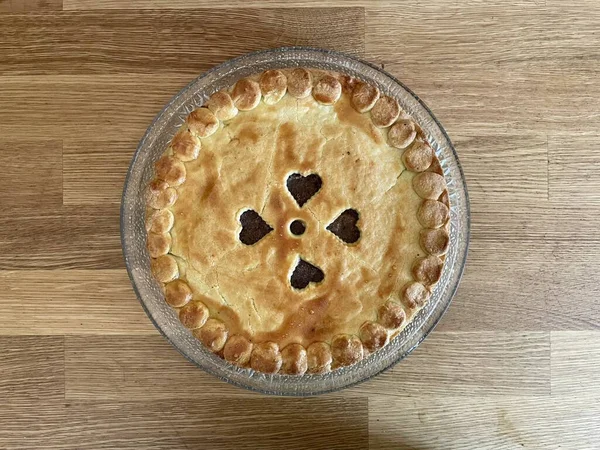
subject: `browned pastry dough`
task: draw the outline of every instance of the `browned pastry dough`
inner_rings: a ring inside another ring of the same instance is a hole
[[[420,231],[420,242],[422,249],[431,254],[439,256],[445,254],[447,251],[449,246],[450,240],[448,232],[445,228],[439,228],[437,229],[424,229]]]
[[[209,317],[209,312],[207,307],[201,302],[191,302],[184,306],[179,310],[179,318],[183,325],[190,329],[197,329],[203,327],[207,321]]]
[[[437,256],[431,255],[417,260],[413,267],[413,272],[415,279],[427,286],[434,284],[440,279],[443,265],[443,261]]]
[[[259,84],[262,92],[264,102],[268,104],[276,104],[285,95],[287,88],[287,79],[283,72],[276,70],[267,70],[261,75]]]
[[[308,371],[311,373],[324,373],[329,371],[333,360],[329,344],[322,342],[315,342],[308,347],[307,352]]]
[[[372,85],[362,82],[358,82],[354,88],[351,99],[353,107],[360,113],[364,113],[369,111],[372,109],[379,98],[380,94],[378,88]]]
[[[363,348],[362,343],[358,337],[351,335],[337,335],[332,341],[331,345],[333,361],[337,368],[354,364],[363,358]]]
[[[447,221],[449,217],[449,209],[443,203],[433,200],[424,200],[417,213],[418,220],[424,227],[431,228],[437,228],[443,226]]]
[[[373,122],[377,127],[381,127],[383,128],[388,127],[394,123],[398,119],[400,112],[400,107],[396,99],[386,96],[381,96],[376,102],[371,111],[371,117]]]
[[[418,282],[409,282],[403,289],[403,293],[402,297],[406,306],[411,309],[422,307],[430,297],[430,293],[428,289],[422,284]]]
[[[162,180],[156,179],[149,184],[147,191],[147,198],[146,198],[148,206],[155,209],[162,209],[173,205],[177,198],[177,191],[168,185],[168,183]]]
[[[179,273],[177,263],[174,258],[170,255],[163,255],[158,257],[151,260],[151,270],[154,277],[160,282],[166,283],[173,280],[178,277]]]
[[[340,97],[342,93],[342,87],[340,82],[335,77],[328,75],[324,75],[315,85],[312,92],[315,99],[320,103],[326,105],[330,105],[336,102]]]
[[[293,343],[285,347],[281,352],[282,362],[282,366],[279,373],[293,375],[301,375],[305,373],[308,367],[307,358],[307,353],[303,346],[299,344]]]
[[[146,231],[154,233],[166,233],[170,231],[174,223],[174,217],[172,212],[168,209],[164,209],[155,211],[149,214],[146,223]]]
[[[197,158],[201,147],[200,139],[193,135],[187,130],[182,130],[176,134],[171,142],[171,147],[173,151],[173,155],[180,160],[185,162],[187,161],[191,161]]]
[[[149,233],[147,237],[147,245],[150,256],[156,259],[158,256],[165,255],[169,252],[171,245],[172,240],[170,233]]]
[[[361,340],[365,348],[371,352],[373,352],[381,348],[388,343],[388,333],[385,327],[378,323],[368,321],[370,322],[365,322],[359,331]]]
[[[188,115],[187,120],[187,124],[190,132],[199,138],[205,138],[210,136],[218,130],[219,126],[219,121],[209,109],[205,108],[198,108]]]
[[[391,301],[387,301],[384,305],[381,306],[378,313],[379,317],[378,322],[388,329],[396,329],[400,327],[404,322],[406,318],[406,314],[404,310],[400,304]]]
[[[164,288],[165,294],[165,299],[167,303],[171,306],[176,308],[184,306],[192,300],[193,294],[191,288],[183,281],[178,279],[166,284]]]
[[[233,101],[231,97],[226,91],[220,91],[215,93],[209,98],[207,102],[207,106],[209,109],[215,116],[218,120],[225,121],[233,118],[238,114],[238,110]]]
[[[245,366],[249,363],[253,347],[252,343],[245,337],[238,335],[233,335],[228,340],[224,348],[224,358],[230,362],[240,366]]]
[[[287,79],[288,89],[288,93],[292,96],[296,98],[304,98],[309,96],[311,92],[312,88],[312,77],[311,72],[303,68],[296,68],[289,73]]]
[[[430,146],[426,143],[419,141],[415,141],[411,147],[404,151],[403,160],[406,168],[414,172],[422,172],[428,169],[431,165],[434,158],[434,153]]]
[[[263,342],[255,346],[252,352],[250,366],[257,371],[267,373],[275,373],[279,371],[282,365],[282,358],[277,344],[272,342]]]
[[[237,81],[236,85],[213,94],[203,107],[192,111],[161,157],[147,191],[147,241],[153,275],[163,286],[166,303],[179,310],[179,319],[208,349],[233,364],[261,372],[300,376],[305,373],[318,374],[353,364],[386,345],[392,337],[398,335],[430,298],[430,287],[438,281],[449,244],[448,226],[450,201],[439,161],[417,126],[391,97],[381,96],[378,88],[343,74],[300,68],[272,70]]]
[[[210,318],[206,322],[200,329],[195,329],[194,334],[210,351],[217,352],[221,351],[227,341],[228,331],[224,323],[217,319]]]
[[[423,172],[416,175],[413,179],[413,187],[416,193],[422,198],[435,200],[439,198],[446,188],[446,184],[443,176],[440,175],[433,172]]]
[[[257,107],[261,99],[261,90],[259,85],[256,81],[245,78],[240,80],[236,83],[232,92],[232,98],[235,105],[240,111],[247,111]]]
[[[394,147],[399,149],[403,149],[409,146],[414,140],[416,136],[416,130],[414,125],[412,121],[408,120],[400,120],[393,124],[390,128],[388,132],[388,142]]]

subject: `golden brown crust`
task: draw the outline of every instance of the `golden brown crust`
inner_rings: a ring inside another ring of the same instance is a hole
[[[277,344],[272,342],[264,342],[254,346],[251,357],[250,364],[253,370],[265,373],[277,373],[280,369],[282,365],[282,357]]]
[[[166,233],[170,231],[174,223],[174,215],[170,210],[166,209],[157,210],[149,214],[146,221],[146,231],[154,233]]]
[[[413,309],[420,308],[426,303],[430,296],[430,292],[423,284],[416,282],[409,282],[403,289],[402,294],[402,298],[404,303],[408,308]]]
[[[191,133],[199,138],[205,138],[210,136],[218,130],[219,126],[219,121],[209,109],[203,107],[195,110],[189,114],[186,120],[189,129]]]
[[[253,345],[248,339],[240,335],[233,335],[226,342],[223,353],[225,359],[232,363],[243,367],[248,365],[252,353]]]
[[[192,112],[159,162],[148,190],[149,217],[146,224],[152,268],[164,286],[166,303],[180,310],[180,319],[210,350],[234,364],[266,373],[295,374],[327,372],[356,362],[383,346],[408,323],[406,311],[412,316],[429,298],[429,287],[439,279],[443,259],[420,258],[424,250],[431,255],[444,255],[449,242],[447,230],[449,200],[442,171],[434,152],[407,115],[398,120],[401,109],[394,99],[380,95],[378,90],[350,76],[317,70],[285,69],[268,71],[240,81],[229,91],[214,93],[204,107]],[[295,172],[310,184],[312,175],[320,177],[324,189],[316,189],[305,208],[291,196],[285,180]],[[256,210],[266,234],[250,246],[241,241],[242,212]],[[290,288],[290,278],[301,256],[312,272],[306,289]],[[302,235],[293,236],[289,228],[294,220],[305,222]],[[337,232],[346,227],[359,240],[348,242]],[[219,120],[227,120],[221,132]]]
[[[320,103],[326,105],[331,105],[339,99],[342,93],[342,87],[340,82],[334,77],[330,75],[325,75],[316,83],[312,91],[313,97]]]
[[[151,260],[151,271],[153,275],[159,282],[166,283],[173,280],[177,278],[179,274],[178,266],[176,260],[170,255],[163,255]]]
[[[172,150],[175,157],[184,162],[191,161],[197,158],[201,147],[200,139],[193,135],[187,130],[182,130],[176,134],[172,140],[171,145]]]
[[[413,179],[413,188],[418,195],[422,198],[427,199],[437,200],[447,187],[443,176],[440,175],[433,172],[423,172],[416,175]]]
[[[406,319],[406,314],[404,310],[400,304],[391,301],[387,301],[386,303],[379,308],[378,315],[378,322],[385,327],[389,329],[397,329],[401,327],[404,323]]]
[[[306,372],[308,367],[307,358],[307,353],[303,346],[296,343],[292,343],[285,347],[281,352],[282,362],[282,366],[279,373],[291,375],[302,375]]]
[[[179,319],[186,328],[191,329],[197,329],[203,327],[209,318],[209,311],[205,304],[201,302],[196,301],[188,303],[179,310]]]
[[[370,322],[365,322],[359,331],[360,338],[365,348],[371,352],[373,352],[381,348],[387,344],[389,336],[385,327],[378,323],[369,321]]]
[[[414,172],[422,172],[428,169],[431,165],[434,158],[434,152],[428,144],[421,141],[415,141],[411,147],[404,151],[403,157],[403,161],[407,169]]]
[[[439,228],[447,223],[449,216],[449,208],[442,203],[434,200],[424,200],[417,213],[418,220],[425,228]]]
[[[165,297],[165,301],[171,306],[177,308],[182,307],[188,303],[192,300],[193,294],[191,289],[188,284],[181,280],[178,279],[166,284],[164,288]]]
[[[437,229],[424,229],[420,231],[420,245],[427,253],[439,256],[445,254],[449,248],[450,238],[447,229],[443,228],[439,228]]]
[[[260,102],[261,98],[261,90],[258,82],[247,78],[245,78],[238,81],[235,85],[232,92],[232,98],[235,106],[241,111],[247,111],[256,108]]]
[[[268,70],[263,72],[260,78],[259,84],[262,92],[264,102],[268,104],[275,104],[281,100],[285,94],[287,89],[287,79],[284,73],[279,70]]]
[[[362,359],[364,354],[362,343],[358,337],[353,335],[339,335],[334,337],[331,343],[331,348],[334,367],[342,367],[351,365],[356,363]]]
[[[146,197],[147,205],[155,209],[163,209],[172,206],[178,198],[177,192],[174,188],[169,186],[165,181],[156,179],[149,183]]]
[[[426,257],[421,258],[416,261],[413,267],[413,274],[416,280],[419,281],[426,286],[430,286],[436,283],[440,279],[444,262],[437,256],[431,255]]]
[[[207,102],[207,106],[211,112],[215,115],[216,118],[222,121],[230,120],[238,114],[238,110],[235,105],[231,97],[227,92],[223,91],[219,91],[211,95]]]
[[[332,362],[333,360],[329,344],[322,342],[315,342],[308,347],[307,352],[307,356],[308,372],[316,374],[324,373],[330,371]]]
[[[400,149],[404,149],[412,144],[416,136],[416,131],[415,126],[413,122],[409,120],[399,120],[391,126],[388,132],[388,141],[390,145],[396,148]]]
[[[360,113],[364,113],[369,111],[372,109],[379,98],[380,94],[378,88],[370,84],[362,82],[358,82],[354,88],[351,98],[353,107]]]
[[[312,88],[312,76],[311,72],[306,69],[302,68],[296,68],[289,73],[287,78],[288,92],[290,95],[296,98],[303,98],[307,97],[311,94]]]
[[[398,119],[400,112],[400,107],[398,101],[388,96],[381,96],[376,102],[371,111],[371,118],[375,126],[382,128],[389,127]]]
[[[156,259],[158,256],[165,255],[169,252],[171,245],[172,241],[170,233],[149,233],[147,237],[147,246],[150,256]]]
[[[210,318],[206,322],[201,328],[194,330],[194,335],[211,351],[215,353],[221,351],[227,342],[228,332],[226,325],[221,320]]]

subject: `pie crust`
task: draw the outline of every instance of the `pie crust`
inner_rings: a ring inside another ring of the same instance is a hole
[[[147,188],[147,245],[154,277],[162,285],[166,302],[177,311],[181,321],[205,347],[234,365],[265,373],[297,375],[326,372],[354,364],[388,344],[429,300],[432,287],[440,278],[448,245],[449,202],[443,170],[424,134],[394,98],[381,93],[377,87],[342,74],[306,68],[270,70],[240,80],[229,89],[213,93],[204,106],[192,111],[155,166],[154,178]]]

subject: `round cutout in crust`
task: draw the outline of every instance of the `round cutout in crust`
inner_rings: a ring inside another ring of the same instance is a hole
[[[169,305],[180,308],[181,320],[208,349],[232,363],[251,370],[300,376],[305,373],[322,373],[353,364],[386,346],[410,321],[428,299],[407,303],[405,285],[424,282],[428,290],[439,279],[446,251],[423,230],[431,228],[446,230],[448,206],[428,199],[446,190],[442,175],[427,172],[438,166],[435,154],[419,130],[402,111],[397,101],[371,86],[337,73],[299,68],[266,71],[240,80],[228,89],[217,92],[204,105],[191,113],[178,136],[179,140],[167,148],[148,194],[150,250],[157,258],[152,264],[158,281],[166,284]],[[303,193],[298,203],[287,182],[293,176]],[[303,223],[303,233],[290,233],[290,222]],[[169,232],[170,242],[156,238],[156,231]],[[293,284],[292,277],[301,272],[305,280]],[[189,131],[190,138],[182,144],[181,135]],[[246,224],[240,218],[253,218]],[[423,249],[432,254],[424,258]],[[396,233],[400,226],[407,232]]]

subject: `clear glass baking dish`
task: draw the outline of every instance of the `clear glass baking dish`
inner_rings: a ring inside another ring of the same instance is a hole
[[[299,396],[315,395],[345,388],[369,379],[387,369],[407,356],[433,329],[448,307],[461,279],[468,250],[470,223],[468,194],[459,160],[450,140],[442,126],[423,102],[403,84],[384,71],[355,57],[319,49],[292,47],[255,52],[227,61],[198,77],[174,97],[157,116],[140,142],[130,165],[123,192],[121,211],[121,238],[125,262],[133,286],[146,312],[157,328],[181,354],[207,372],[229,383],[262,393]],[[151,275],[145,241],[145,188],[151,177],[153,164],[163,152],[190,111],[203,104],[212,93],[229,86],[242,77],[268,69],[300,66],[324,69],[345,73],[376,85],[385,93],[395,98],[425,132],[439,159],[447,181],[450,200],[450,245],[440,282],[436,286],[430,300],[409,325],[386,346],[357,364],[322,375],[287,376],[283,375],[268,375],[233,366],[205,349],[180,322],[176,314],[165,302],[160,288]]]

